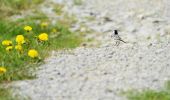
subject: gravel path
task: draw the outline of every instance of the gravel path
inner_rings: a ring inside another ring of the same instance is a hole
[[[163,85],[166,80],[170,79],[170,73],[167,72],[170,70],[170,33],[170,29],[168,16],[167,9],[164,2],[160,0],[141,0],[143,1],[135,0],[85,0],[82,5],[78,6],[72,6],[73,4],[71,0],[67,0],[67,3],[61,0],[60,3],[63,3],[67,6],[63,9],[71,14],[75,14],[79,20],[78,24],[77,24],[71,29],[76,29],[82,23],[86,25],[97,32],[95,34],[91,35],[102,44],[98,47],[89,48],[79,47],[73,50],[69,51],[52,52],[52,56],[46,60],[46,64],[42,65],[37,73],[38,78],[34,80],[30,80],[15,82],[14,86],[18,88],[20,94],[27,96],[29,96],[31,100],[100,100],[126,100],[126,97],[120,96],[119,92],[123,90],[134,89],[142,89],[146,88],[155,89],[160,89]],[[120,30],[120,36],[129,43],[125,44],[120,44],[120,46],[114,46],[114,41],[110,37],[110,31],[116,28]],[[89,17],[94,17],[94,20],[89,21]],[[54,0],[52,1],[59,2]]]

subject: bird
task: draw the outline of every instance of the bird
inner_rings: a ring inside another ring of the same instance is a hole
[[[120,42],[127,43],[123,40],[122,40],[118,33],[118,30],[114,30],[112,36],[111,34],[112,39],[113,37],[116,42],[117,47],[120,43]]]

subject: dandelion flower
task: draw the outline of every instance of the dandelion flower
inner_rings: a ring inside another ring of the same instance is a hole
[[[41,27],[47,27],[48,25],[48,23],[46,22],[42,22],[41,25]]]
[[[52,32],[55,33],[58,31],[56,29],[52,29]]]
[[[34,58],[38,57],[38,52],[34,49],[32,49],[28,51],[28,56],[32,58]]]
[[[48,39],[48,34],[44,33],[41,33],[38,37],[39,40],[42,41],[47,41]]]
[[[17,43],[20,44],[26,43],[25,42],[25,40],[23,35],[17,35],[16,40]]]
[[[22,46],[20,45],[16,45],[15,48],[16,50],[21,51],[22,51]]]
[[[4,40],[3,42],[2,40],[2,45],[7,46],[11,46],[12,45],[12,41],[8,40]]]
[[[6,51],[11,51],[13,48],[13,46],[8,46],[7,48],[6,46]]]
[[[6,71],[7,71],[5,67],[0,67],[0,74],[6,73]]]
[[[25,26],[24,29],[25,31],[30,32],[32,29],[32,27],[30,26]]]

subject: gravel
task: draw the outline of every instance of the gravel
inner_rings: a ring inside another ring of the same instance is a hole
[[[135,0],[85,0],[82,5],[77,6],[73,6],[72,0],[63,1],[58,0],[66,5],[64,10],[70,14],[75,14],[79,21],[78,24],[84,24],[98,33],[92,36],[102,44],[98,47],[79,47],[73,50],[65,51],[53,51],[50,57],[44,61],[47,63],[39,67],[41,68],[36,72],[38,79],[30,80],[20,81],[13,83],[13,85],[18,93],[24,96],[28,96],[32,100],[104,100],[126,100],[125,97],[120,95],[120,92],[131,89],[161,89],[166,81],[170,79],[170,52],[169,54],[170,46],[170,34],[168,14],[166,6],[165,1],[157,0],[141,0],[143,1]],[[111,31],[114,29],[118,29],[120,32],[120,36],[129,43],[123,43],[118,46],[114,46],[115,42],[110,37]],[[96,20],[89,21],[88,17],[93,16]]]

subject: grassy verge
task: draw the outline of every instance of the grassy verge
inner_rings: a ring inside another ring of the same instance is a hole
[[[53,11],[57,14],[55,15],[60,15],[64,12],[62,10],[64,6],[60,4],[53,4]]]
[[[165,85],[165,89],[160,91],[150,90],[144,90],[140,92],[138,91],[130,91],[126,93],[125,93],[128,99],[129,100],[170,100],[170,81],[168,81]]]
[[[78,46],[82,42],[82,38],[78,35],[69,31],[68,27],[60,23],[59,22],[53,25],[49,23],[51,23],[46,16],[42,17],[42,14],[41,16],[37,16],[21,19],[16,20],[15,22],[13,21],[3,20],[5,21],[0,21],[0,30],[1,28],[0,34],[1,32],[0,41],[3,42],[4,40],[8,40],[12,41],[12,47],[13,47],[10,51],[6,50],[8,46],[0,45],[0,62],[1,60],[0,66],[2,66],[7,70],[4,74],[0,74],[0,82],[9,82],[14,80],[31,79],[35,77],[30,71],[36,66],[37,66],[43,62],[43,60],[48,54],[50,50],[56,50],[66,48],[74,48]],[[22,35],[25,37],[25,41],[26,41],[22,46],[23,50],[21,51],[16,50],[15,47],[17,45],[16,38],[17,35]],[[35,49],[38,53],[39,57],[33,58],[29,57],[28,53],[30,49]],[[48,41],[41,41],[37,38],[41,33],[45,33],[48,34]],[[25,25],[26,27],[27,25],[32,27],[32,29],[29,33],[24,30]],[[43,23],[45,23],[45,26],[42,26]]]
[[[43,2],[45,0],[0,0],[0,12],[1,16],[0,14],[0,19],[3,19],[9,16],[11,16],[15,14],[19,14],[21,10],[24,10],[32,8],[37,6],[37,4],[39,4]]]
[[[0,100],[18,100],[18,99],[13,97],[11,92],[10,89],[8,89],[0,88]]]
[[[77,5],[81,5],[83,1],[84,0],[73,0],[74,4]]]
[[[36,77],[37,76],[33,74],[33,72],[36,68],[38,66],[43,63],[43,59],[48,56],[49,52],[49,51],[63,49],[74,48],[80,45],[80,44],[83,40],[79,35],[70,31],[69,32],[68,26],[62,23],[58,22],[54,24],[51,24],[51,21],[44,15],[40,14],[40,17],[39,15],[28,17],[23,19],[19,19],[15,21],[3,20],[0,21],[0,43],[1,41],[0,48],[0,67],[2,67],[6,69],[5,73],[0,71],[0,83],[7,83],[12,81],[28,79],[32,79]],[[10,89],[6,89],[0,88],[0,100],[15,100],[11,94]],[[23,35],[25,40],[25,41],[22,45],[21,43],[22,48],[22,52],[14,48],[18,45],[18,43],[15,38],[19,35]],[[7,40],[12,41],[12,45],[11,43],[12,49],[10,50],[5,50],[10,46],[6,46],[2,45],[3,40]],[[28,55],[29,50],[32,50],[30,49],[34,49],[38,52],[38,56],[37,57],[33,58]],[[45,41],[40,40],[39,35],[42,33],[46,33],[48,35],[48,39],[49,40]],[[23,28],[28,25],[32,27],[32,31],[28,32]]]
[[[7,18],[13,15],[21,13],[19,12],[21,11],[32,8],[44,1],[45,0],[0,0],[0,14],[1,12],[0,19],[0,84],[0,100],[18,100],[18,98],[13,98],[13,96],[10,90],[11,89],[2,88],[1,84],[6,83],[4,84],[14,81],[27,79],[31,79],[35,78],[34,72],[39,65],[43,63],[43,61],[48,55],[50,50],[56,50],[63,49],[74,48],[78,46],[84,41],[81,37],[80,34],[74,33],[69,30],[70,25],[75,22],[74,21],[72,17],[71,19],[66,16],[61,20],[57,21],[57,23],[55,23],[51,24],[52,21],[48,19],[46,15],[41,12],[37,11],[39,10],[34,10],[34,15],[20,19],[16,19],[15,21],[8,20],[10,19]],[[62,12],[62,6],[58,6],[54,8],[54,10],[59,16]],[[20,43],[16,41],[18,35],[22,35],[24,37],[24,41]],[[23,28],[26,26],[29,26],[33,29],[28,32]],[[13,42],[8,45],[3,45],[3,42],[6,40]],[[42,37],[42,41],[39,36],[43,33],[44,33],[48,36],[46,38]],[[33,49],[35,50],[32,55],[33,56],[32,58],[29,54],[30,49],[31,50]],[[16,49],[16,48],[19,44],[22,49],[20,50]]]

